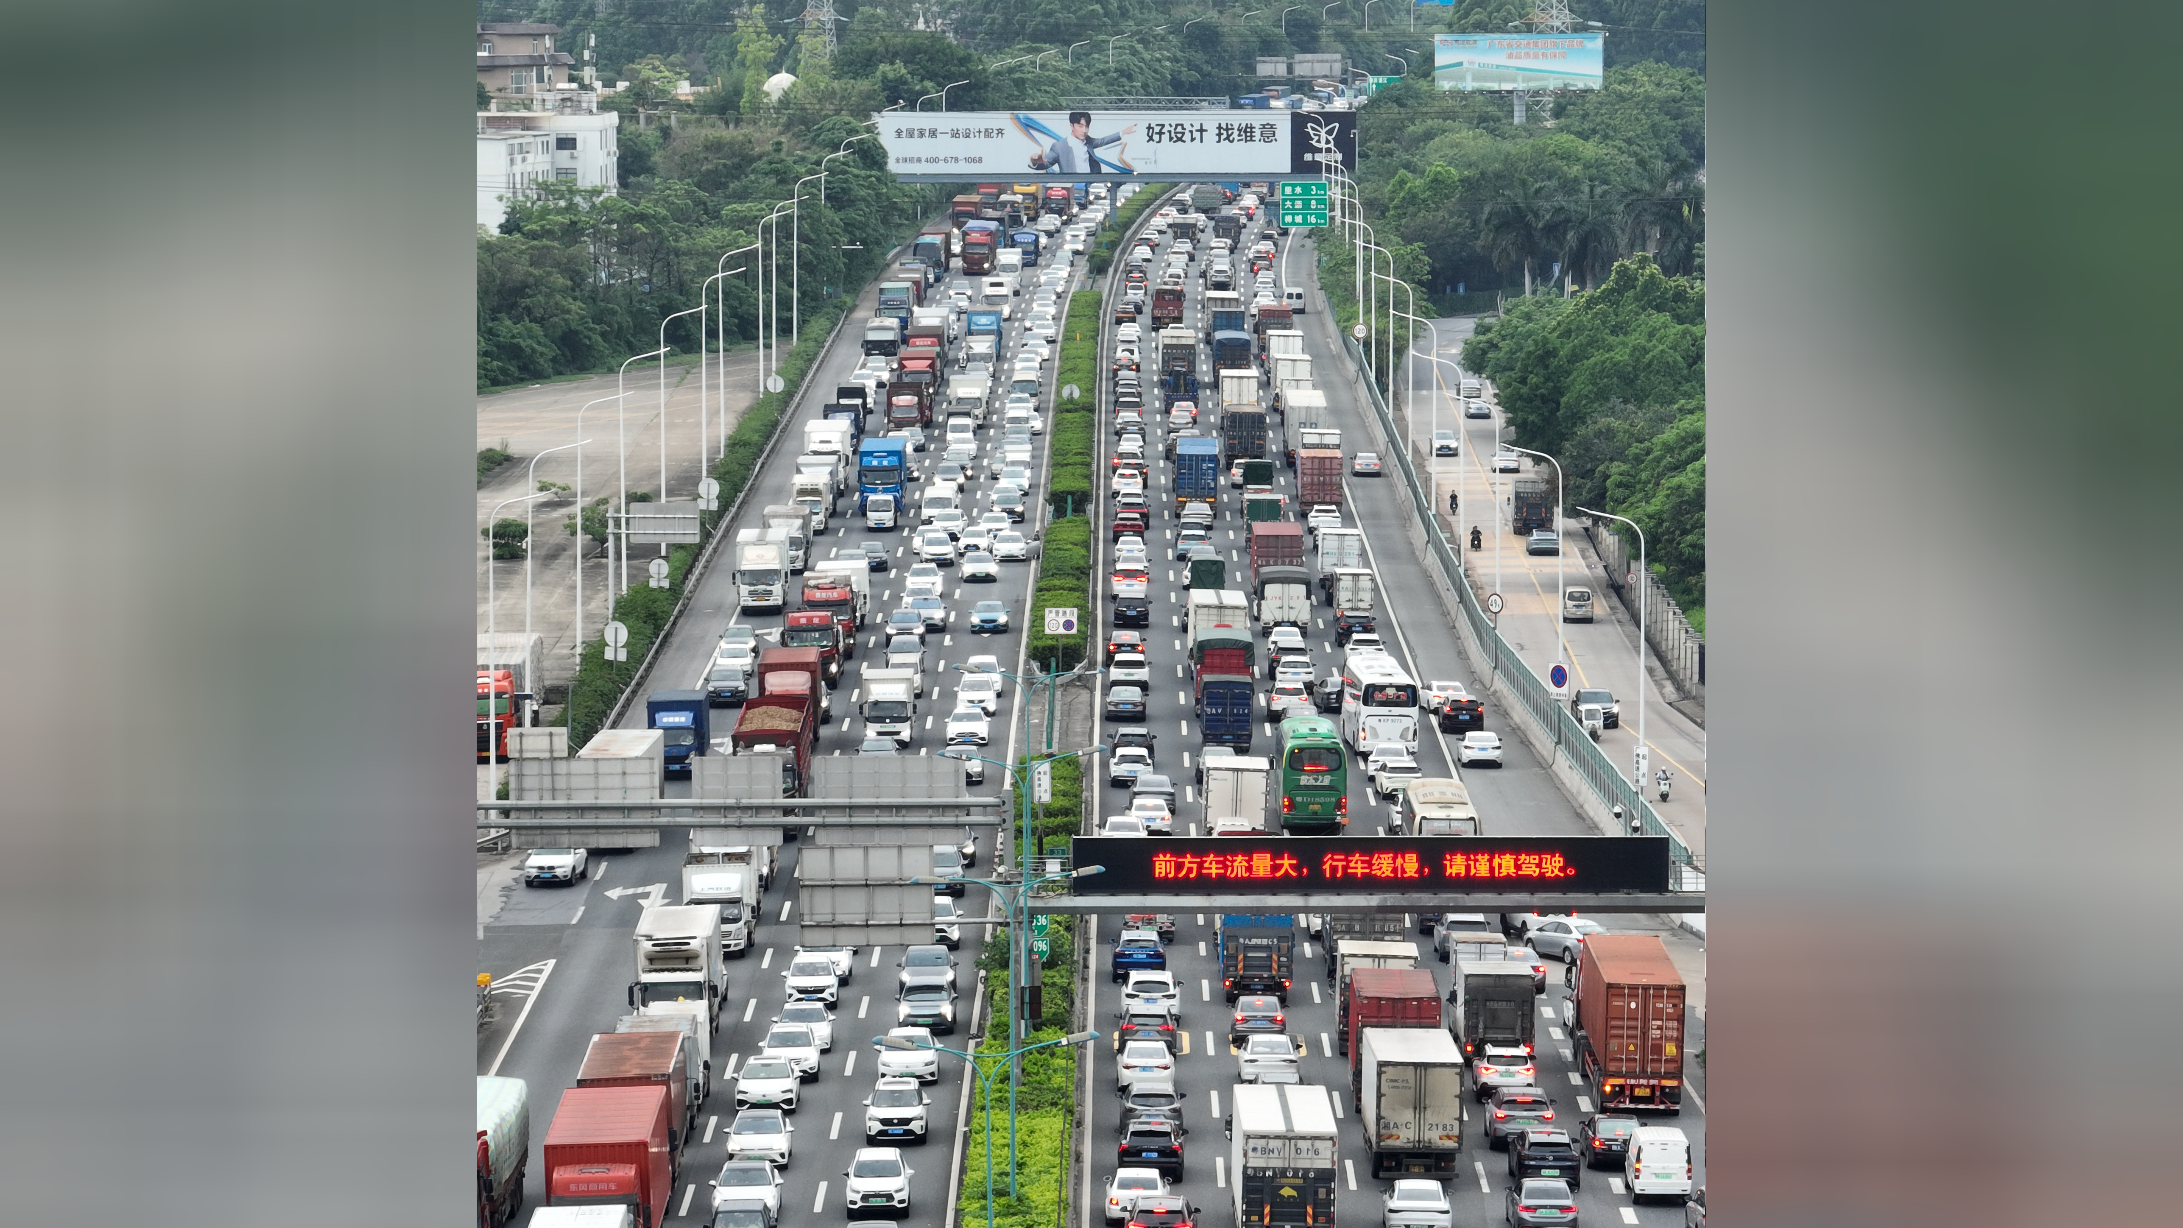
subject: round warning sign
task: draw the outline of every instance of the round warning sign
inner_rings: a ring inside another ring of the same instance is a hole
[[[1550,667],[1548,678],[1551,686],[1557,690],[1564,689],[1568,681],[1568,669],[1564,664],[1556,663]]]
[[[1364,324],[1360,323],[1353,326],[1351,331],[1353,336],[1361,341],[1369,335],[1369,328]]]
[[[1502,611],[1504,604],[1502,596],[1497,593],[1490,593],[1486,599],[1485,607],[1490,614],[1497,615]]]

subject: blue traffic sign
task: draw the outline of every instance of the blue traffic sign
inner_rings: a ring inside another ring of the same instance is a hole
[[[1566,687],[1568,679],[1568,671],[1565,665],[1557,663],[1550,667],[1549,678],[1551,686],[1558,690]]]

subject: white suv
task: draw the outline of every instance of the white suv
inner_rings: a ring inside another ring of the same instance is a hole
[[[914,1174],[907,1166],[901,1151],[893,1147],[858,1148],[845,1177],[846,1210],[851,1218],[874,1213],[903,1219],[908,1215],[910,1204],[910,1179]]]
[[[916,1078],[884,1077],[878,1080],[871,1095],[863,1102],[867,1109],[864,1130],[867,1142],[901,1141],[922,1145],[927,1139],[929,1101]]]
[[[1135,1010],[1160,1011],[1173,1015],[1179,1013],[1180,995],[1176,980],[1167,972],[1133,971],[1124,986],[1121,1005],[1125,1012]]]

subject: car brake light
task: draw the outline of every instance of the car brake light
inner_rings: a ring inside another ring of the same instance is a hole
[[[1546,1120],[1549,1121],[1553,1119],[1554,1115],[1553,1111],[1550,1109],[1543,1114],[1542,1120]]]
[[[1282,810],[1284,814],[1291,813],[1293,809],[1293,799],[1287,795],[1282,796]]]
[[[1348,807],[1347,802],[1348,800],[1346,795],[1339,799],[1338,806],[1338,813],[1346,816]]]
[[[1528,1042],[1524,1044],[1523,1048],[1526,1055],[1535,1055],[1534,1043]]]
[[[1517,1209],[1519,1213],[1526,1214],[1532,1214],[1537,1212],[1538,1208],[1530,1206],[1519,1205]],[[1131,1225],[1131,1228],[1137,1228],[1137,1225]]]
[[[1499,1120],[1507,1117],[1506,1111],[1496,1110],[1494,1114],[1495,1119]]]

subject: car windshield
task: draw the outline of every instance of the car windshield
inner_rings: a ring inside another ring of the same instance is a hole
[[[916,1107],[921,1104],[921,1093],[915,1088],[881,1088],[874,1091],[871,1103],[874,1108],[893,1108]]]
[[[791,976],[825,976],[830,977],[834,975],[833,968],[829,961],[822,959],[796,959],[791,964],[789,971]]]
[[[951,961],[949,954],[944,950],[923,950],[913,948],[905,955],[905,967],[943,967],[949,965]]]
[[[811,1004],[786,1006],[779,1017],[780,1022],[811,1023],[823,1023],[829,1021],[828,1014],[823,1006]]]
[[[1141,978],[1132,981],[1129,987],[1130,992],[1138,994],[1164,995],[1174,992],[1172,981],[1161,978]]]
[[[1526,1203],[1569,1203],[1573,1201],[1567,1182],[1556,1179],[1527,1179],[1523,1184],[1520,1200]]]
[[[761,1113],[740,1115],[733,1124],[732,1132],[740,1134],[777,1134],[783,1132],[784,1122],[778,1113]]]
[[[1155,1147],[1170,1145],[1172,1141],[1172,1135],[1166,1126],[1148,1126],[1144,1127],[1132,1126],[1128,1136],[1128,1146]]]
[[[762,1080],[785,1079],[795,1077],[790,1063],[784,1059],[768,1059],[754,1058],[745,1064],[739,1077],[746,1080]]]
[[[1410,1183],[1399,1183],[1394,1195],[1394,1201],[1436,1207],[1441,1205],[1443,1201],[1442,1196],[1437,1188],[1410,1185]]]
[[[903,1000],[929,1003],[949,1000],[952,993],[942,984],[919,984],[907,987],[903,993]]]
[[[772,1029],[766,1037],[763,1043],[766,1047],[808,1047],[815,1043],[808,1028],[799,1025],[791,1027],[785,1026]]]
[[[858,1158],[852,1163],[851,1176],[861,1178],[873,1178],[896,1177],[901,1175],[901,1164],[898,1158],[890,1156]]]
[[[1607,704],[1613,702],[1613,697],[1610,691],[1598,689],[1584,689],[1577,692],[1577,702]]]
[[[715,1183],[723,1187],[753,1187],[768,1188],[775,1184],[769,1167],[753,1164],[739,1163],[725,1166],[720,1172]]]
[[[1165,1182],[1156,1174],[1148,1172],[1125,1172],[1118,1173],[1114,1180],[1114,1188],[1119,1191],[1160,1190]]]
[[[1251,1038],[1245,1048],[1245,1053],[1258,1054],[1293,1055],[1293,1044],[1287,1036],[1260,1036]]]

